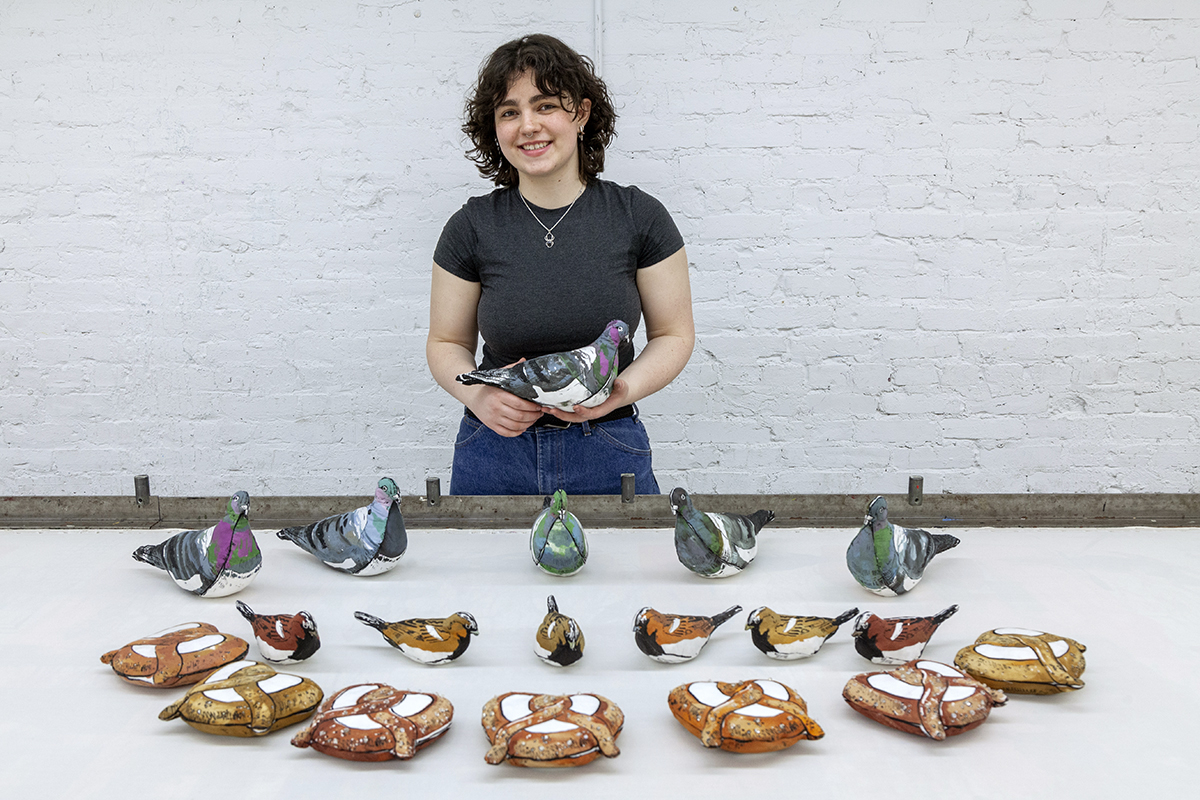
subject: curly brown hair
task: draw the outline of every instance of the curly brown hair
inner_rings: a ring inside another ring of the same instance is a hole
[[[481,175],[499,186],[510,187],[518,184],[518,171],[503,157],[496,135],[494,111],[506,97],[511,83],[527,71],[531,72],[538,90],[547,95],[564,98],[564,106],[569,110],[578,108],[584,99],[591,100],[591,109],[579,147],[579,175],[586,185],[604,169],[605,149],[615,136],[616,113],[604,82],[596,75],[593,62],[555,37],[542,34],[534,34],[511,41],[497,48],[481,67],[472,96],[467,100],[462,130],[475,146],[465,153],[476,164]]]

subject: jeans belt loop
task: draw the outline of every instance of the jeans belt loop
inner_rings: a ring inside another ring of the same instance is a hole
[[[586,420],[581,423],[582,432],[584,436],[590,436],[592,433],[592,429],[591,425],[589,421]]]

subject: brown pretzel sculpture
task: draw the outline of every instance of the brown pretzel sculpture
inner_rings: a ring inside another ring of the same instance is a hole
[[[1081,676],[1086,666],[1084,656],[1085,646],[1070,638],[1023,628],[998,628],[980,634],[975,643],[961,649],[954,659],[955,665],[989,686],[1011,693],[1044,695],[1077,690],[1085,686]]]
[[[505,761],[518,766],[537,767],[555,767],[582,766],[602,755],[611,758],[620,754],[615,741],[623,726],[624,715],[616,704],[604,697],[593,694],[553,695],[511,692],[490,699],[483,708],[482,725],[492,745],[485,757],[487,764],[499,764]]]
[[[321,689],[309,679],[285,673],[278,673],[271,667],[257,662],[239,661],[218,669],[202,681],[189,688],[184,697],[169,706],[158,715],[162,721],[181,717],[192,727],[207,733],[246,737],[263,735],[300,721],[313,713],[323,697]]]
[[[842,696],[855,710],[876,721],[899,730],[937,740],[942,740],[975,728],[986,720],[993,706],[1005,705],[1007,699],[1003,691],[994,689],[951,666],[927,660],[913,660],[893,670],[860,674],[848,681]]]
[[[101,663],[110,665],[117,675],[133,685],[167,688],[195,683],[214,670],[243,658],[248,651],[248,644],[244,639],[222,633],[213,625],[200,622],[189,622],[132,642],[116,650],[110,651],[100,656]]]
[[[823,729],[808,716],[806,702],[789,687],[779,682],[759,679],[732,683],[716,681],[700,681],[678,686],[669,694],[668,703],[673,714],[687,730],[698,737],[704,746],[739,753],[769,752],[786,748],[801,740],[815,740],[824,737]]]
[[[290,741],[296,747],[309,747],[327,755],[354,761],[383,761],[393,759],[410,759],[419,751],[444,735],[450,727],[454,709],[447,699],[437,694],[398,690],[386,684],[373,683],[348,686],[325,700],[305,729]]]

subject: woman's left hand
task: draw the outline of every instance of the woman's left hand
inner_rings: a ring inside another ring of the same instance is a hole
[[[578,423],[599,418],[623,406],[630,404],[628,386],[623,379],[617,378],[614,382],[612,392],[608,399],[599,405],[590,408],[579,405],[574,405],[574,410],[570,412],[555,408],[543,406],[544,412],[564,421],[572,423]]]

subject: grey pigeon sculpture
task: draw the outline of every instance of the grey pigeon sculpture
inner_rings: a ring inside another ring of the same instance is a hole
[[[589,408],[602,404],[610,396],[618,371],[618,350],[621,343],[629,339],[629,326],[621,320],[613,320],[607,324],[602,334],[591,344],[575,350],[549,354],[523,361],[511,366],[488,370],[477,370],[456,376],[456,380],[465,385],[484,384],[494,386],[541,405],[569,411],[577,404]]]
[[[851,542],[846,555],[847,565],[854,578],[866,589],[880,596],[896,596],[909,591],[919,582],[932,559],[938,554],[959,545],[960,539],[948,534],[933,534],[925,530],[906,528],[888,521],[886,499],[880,495],[870,503],[863,526]]]
[[[707,578],[727,577],[743,570],[755,557],[757,550],[756,536],[763,526],[775,518],[771,510],[759,510],[748,516],[744,515],[707,512],[695,509],[686,490],[677,487],[671,492],[670,503],[676,518],[675,529],[675,547],[680,562],[693,572]]]
[[[400,492],[392,478],[384,477],[378,483],[373,502],[368,506],[320,520],[307,526],[286,528],[277,532],[278,537],[292,542],[315,556],[328,566],[358,576],[369,576],[386,572],[394,568],[407,549],[407,534],[400,508]]]
[[[574,575],[583,567],[587,560],[588,550],[585,533],[577,517],[567,509],[567,494],[559,488],[551,497],[545,497],[543,509],[535,519],[531,530],[530,549],[534,564],[549,574],[562,577]]]
[[[226,596],[241,590],[251,582],[261,568],[262,556],[249,524],[250,497],[246,491],[237,491],[227,502],[225,517],[213,526],[206,529],[181,532],[156,545],[143,545],[133,552],[133,558],[166,571],[180,587],[199,596],[208,597]]]

